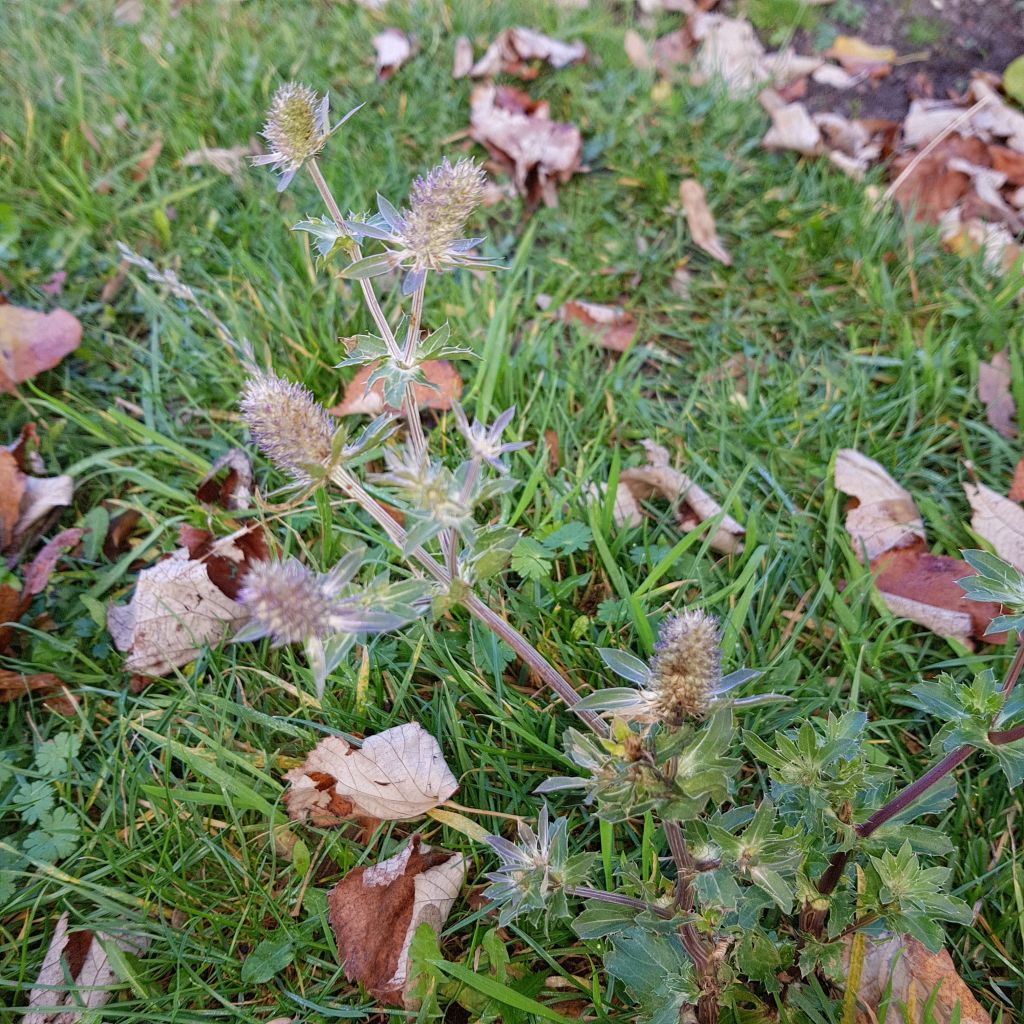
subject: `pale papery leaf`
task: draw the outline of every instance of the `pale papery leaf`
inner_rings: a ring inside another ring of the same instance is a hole
[[[0,304],[0,392],[13,393],[16,385],[30,379],[43,371],[54,367],[81,343],[82,326],[78,319],[65,310],[57,309],[49,313],[43,313],[9,304]]]
[[[238,627],[248,617],[245,607],[230,599],[210,580],[205,562],[189,559],[187,550],[181,549],[168,558],[140,572],[131,601],[127,604],[108,608],[108,628],[118,650],[126,652],[125,667],[127,671],[152,676],[159,676],[194,659],[205,644],[219,642],[229,630]]]
[[[1016,568],[1024,570],[1024,507],[982,484],[964,483],[964,489],[973,513],[971,524],[976,533],[990,544],[997,554]]]
[[[473,65],[469,73],[473,78],[488,78],[505,73],[517,75],[524,78],[535,78],[535,73],[528,65],[531,60],[544,61],[554,68],[561,68],[587,59],[587,48],[580,42],[566,43],[531,29],[519,27],[504,30],[496,37],[482,57]]]
[[[880,464],[853,449],[841,449],[836,455],[834,475],[836,489],[858,500],[858,504],[846,513],[846,528],[859,555],[871,560],[881,553],[926,539],[923,520],[910,493],[900,486]]]
[[[42,521],[52,510],[70,505],[74,488],[74,482],[70,476],[62,475],[48,478],[29,476],[24,477],[24,490],[21,497],[19,509],[19,517],[14,529],[14,540],[24,537],[34,526]]]
[[[407,723],[368,737],[361,747],[353,747],[340,737],[326,737],[311,751],[303,765],[288,772],[284,777],[291,784],[284,797],[290,817],[299,820],[310,817],[315,824],[328,825],[354,818],[370,818],[380,820],[412,820],[441,805],[457,791],[458,783],[446,762],[438,742],[417,723]]]
[[[375,71],[378,79],[385,80],[389,78],[417,52],[417,43],[413,37],[396,28],[387,28],[373,37],[372,43],[376,51]]]
[[[571,300],[564,303],[557,312],[557,317],[564,322],[573,322],[578,324],[589,333],[600,347],[610,351],[623,352],[630,346],[637,332],[636,318],[621,307],[607,305],[581,300]]]
[[[732,264],[732,259],[718,235],[715,221],[708,205],[704,189],[696,179],[687,179],[680,183],[679,193],[683,208],[694,243],[714,258],[728,266]]]
[[[452,74],[453,79],[465,78],[469,75],[474,62],[473,47],[468,37],[460,36],[455,40]]]
[[[864,955],[857,987],[858,1020],[880,1024],[950,1024],[958,1007],[960,1024],[991,1024],[991,1018],[958,974],[947,950],[933,953],[911,936],[891,936],[883,939],[865,938]],[[844,940],[844,968],[849,968],[853,936]],[[878,1015],[888,994],[889,999],[885,1018]],[[938,990],[933,1002],[931,997]]]
[[[1018,432],[1014,422],[1015,404],[1011,391],[1011,367],[1005,350],[995,354],[990,362],[980,361],[979,366],[978,397],[984,405],[988,422],[1002,437],[1010,439],[1015,438]]]
[[[373,866],[356,868],[344,877],[328,895],[329,916],[347,978],[358,982],[378,1001],[391,1006],[406,1006],[412,980],[409,975],[409,948],[418,926],[426,923],[439,934],[464,883],[466,863],[461,855],[422,844],[418,835],[414,835],[406,847],[392,857]]]

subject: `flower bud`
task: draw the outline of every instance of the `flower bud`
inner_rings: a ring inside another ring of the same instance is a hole
[[[275,645],[284,645],[326,636],[330,631],[334,597],[328,581],[304,566],[293,557],[283,562],[261,562],[252,566],[247,573],[239,593],[239,600],[250,612],[250,623],[246,628],[245,639],[254,639],[259,636],[270,636]]]
[[[717,619],[700,611],[688,611],[666,621],[661,629],[651,666],[650,685],[656,695],[654,706],[660,717],[670,724],[679,724],[686,717],[702,717],[709,709],[721,680],[721,657]]]
[[[309,482],[317,467],[325,468],[331,463],[334,425],[330,416],[303,385],[284,380],[272,374],[261,373],[247,381],[241,402],[242,416],[260,450],[277,466],[302,482]]]

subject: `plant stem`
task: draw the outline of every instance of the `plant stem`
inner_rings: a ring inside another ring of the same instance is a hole
[[[400,360],[402,355],[394,335],[380,305],[371,283],[368,279],[362,278],[359,282],[365,302],[384,341],[392,357]],[[311,158],[306,165],[336,227],[350,237],[340,210],[320,170],[315,158]],[[355,259],[361,258],[361,249],[353,238],[352,242]]]
[[[989,742],[996,746],[1011,743],[1024,738],[1024,725],[1020,725],[1011,729],[1002,731],[989,731],[988,736]]]
[[[665,920],[669,920],[674,916],[673,912],[645,901],[622,895],[592,888],[579,886],[565,890],[570,894],[580,898],[591,899],[615,905],[641,910],[648,911]]]
[[[574,713],[598,735],[605,736],[609,731],[602,719],[593,712],[573,710],[580,698],[569,682],[510,624],[474,594],[469,594],[464,603],[468,611],[511,647],[545,684],[549,686]],[[405,551],[406,532],[352,474],[340,466],[332,474],[333,482],[367,512],[400,550]],[[420,546],[408,554],[445,588],[451,585],[451,578],[445,568]]]

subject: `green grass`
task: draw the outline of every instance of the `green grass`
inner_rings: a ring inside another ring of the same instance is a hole
[[[825,164],[762,152],[763,113],[679,78],[666,93],[630,66],[621,47],[628,16],[620,4],[575,11],[518,0],[504,5],[429,2],[377,17],[348,4],[147,4],[140,26],[116,26],[111,3],[10,2],[6,5],[0,109],[0,271],[11,302],[50,308],[40,288],[58,268],[69,274],[60,301],[85,323],[83,347],[1,407],[5,437],[36,421],[48,470],[74,474],[77,496],[59,525],[76,525],[97,505],[141,511],[140,548],[117,561],[65,559],[4,667],[58,673],[80,697],[79,715],[63,722],[34,700],[1,707],[0,791],[5,848],[30,832],[15,806],[16,781],[41,778],[34,751],[61,731],[82,741],[55,788],[80,831],[75,850],[55,864],[16,862],[0,919],[0,1003],[23,1007],[59,913],[69,909],[74,925],[147,934],[148,954],[121,964],[122,984],[98,1019],[124,1021],[323,1021],[378,1012],[343,978],[326,918],[325,892],[344,871],[391,853],[408,830],[385,826],[364,846],[352,832],[283,826],[281,774],[327,729],[360,735],[416,719],[439,739],[469,808],[535,816],[534,785],[566,767],[558,736],[569,718],[492,640],[460,617],[375,642],[366,707],[354,706],[355,667],[339,669],[321,706],[294,696],[314,689],[301,653],[252,645],[212,649],[183,671],[135,695],[103,625],[103,606],[128,599],[136,560],[172,550],[178,523],[207,524],[193,492],[210,461],[245,438],[234,411],[244,371],[235,349],[191,308],[135,275],[108,306],[99,294],[116,269],[118,239],[178,273],[257,356],[333,403],[343,388],[340,339],[371,326],[351,288],[315,274],[306,239],[288,228],[320,207],[306,178],[278,197],[269,173],[247,168],[238,184],[208,168],[180,169],[176,161],[199,145],[235,146],[256,132],[274,86],[291,76],[331,90],[336,111],[367,101],[325,158],[325,172],[345,206],[366,208],[377,189],[395,199],[442,154],[463,152],[470,84],[449,79],[453,37],[465,32],[481,47],[503,26],[522,23],[585,40],[595,58],[585,66],[544,74],[528,88],[583,128],[589,171],[561,189],[559,209],[538,211],[527,234],[514,201],[484,210],[481,227],[518,270],[484,279],[445,277],[428,294],[427,323],[450,318],[459,337],[495,362],[459,365],[479,415],[517,403],[516,433],[535,445],[515,459],[524,486],[507,499],[520,527],[542,532],[567,519],[594,523],[598,544],[560,563],[555,580],[505,587],[503,609],[581,689],[605,682],[595,647],[621,644],[642,653],[667,609],[696,602],[724,618],[728,666],[756,665],[795,702],[750,718],[762,734],[796,717],[866,706],[879,756],[907,773],[921,770],[936,726],[904,707],[902,696],[920,673],[1004,666],[1006,652],[986,647],[970,655],[883,611],[851,551],[829,469],[836,448],[852,445],[883,462],[920,502],[934,551],[951,554],[973,543],[961,484],[969,461],[983,481],[1005,490],[1018,450],[987,426],[975,396],[978,360],[1022,340],[1017,279],[999,281],[871,200]],[[1008,839],[1024,810],[993,768],[969,762],[947,820],[958,894],[980,907],[977,925],[950,934],[957,967],[991,1009],[1024,1009],[1024,859]],[[643,459],[637,441],[650,435],[662,443],[749,531],[742,556],[716,558],[698,536],[685,546],[668,513],[636,530],[616,530],[606,508],[589,517],[579,498],[588,485]],[[510,930],[511,986],[558,1012],[561,1000],[597,999],[600,1019],[630,1019],[598,971],[599,960],[565,928],[546,936]],[[611,359],[537,311],[540,294],[625,302],[640,318],[640,339],[671,354]],[[268,525],[283,548],[319,565],[364,525],[349,507],[314,505]],[[680,179],[702,181],[735,265],[725,269],[694,248],[676,205]],[[374,82],[370,36],[390,23],[417,31],[422,54],[387,84]],[[602,852],[606,868],[645,842],[640,825],[603,829],[568,803],[575,845]],[[462,899],[440,943],[447,960],[472,966],[492,922]],[[263,939],[291,942],[295,960],[267,984],[243,980],[244,960]],[[469,855],[471,886],[479,886],[490,856],[456,831],[425,825],[429,838]],[[135,183],[130,168],[158,135],[165,147],[153,171]],[[685,299],[671,291],[673,270],[686,257],[693,281]],[[712,380],[713,371],[739,354],[747,360],[740,380]],[[316,869],[310,879],[289,845],[281,831],[299,839]],[[543,432],[558,436],[562,466],[551,474]],[[265,489],[280,482],[258,466]]]

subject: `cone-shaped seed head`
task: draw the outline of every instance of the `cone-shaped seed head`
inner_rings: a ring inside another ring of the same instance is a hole
[[[252,566],[246,575],[238,597],[249,611],[252,622],[262,628],[262,635],[270,635],[276,645],[295,643],[326,635],[330,631],[332,597],[321,578],[293,558],[283,562],[263,562]]]
[[[717,619],[700,611],[688,611],[666,621],[660,632],[652,667],[651,687],[657,692],[656,711],[666,722],[678,724],[686,717],[701,717],[709,708],[721,679],[721,657]]]
[[[327,138],[325,127],[318,115],[320,103],[315,92],[306,86],[296,83],[286,83],[276,91],[268,112],[263,134],[278,157],[280,164],[284,169],[294,171],[308,158],[317,154],[323,147]]]
[[[438,166],[414,182],[410,195],[410,209],[404,216],[404,240],[420,266],[435,268],[440,265],[450,245],[460,238],[465,222],[482,199],[486,177],[481,167],[471,159],[463,159],[453,165],[445,158]]]
[[[305,387],[270,374],[258,374],[247,381],[241,402],[242,416],[260,450],[278,466],[300,481],[309,481],[312,467],[327,466],[332,457],[333,420]]]

